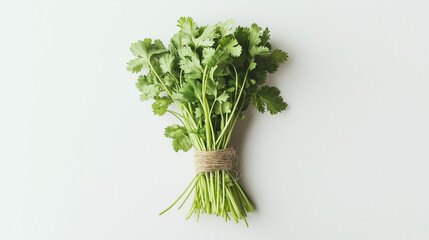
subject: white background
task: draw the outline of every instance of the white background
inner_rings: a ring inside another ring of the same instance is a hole
[[[166,1],[54,0],[24,1],[1,1],[0,74],[0,240],[139,239],[292,239],[300,240],[334,239],[429,239],[429,155],[428,151],[429,63],[429,5],[424,1],[361,0],[357,1],[326,0],[282,1],[214,1],[194,0]],[[249,230],[243,224],[225,223],[219,218],[204,215],[197,224],[194,219],[184,221],[187,210],[174,210],[162,216],[156,215],[175,199],[193,177],[193,153],[174,153],[170,140],[163,136],[164,127],[176,122],[172,117],[157,117],[152,114],[150,104],[140,102],[135,84],[136,76],[126,71],[126,62],[133,58],[128,49],[131,43],[147,37],[159,38],[165,42],[177,31],[176,20],[181,16],[192,16],[200,25],[213,24],[233,17],[238,25],[248,26],[254,22],[270,28],[274,47],[286,50],[291,58],[269,80],[270,84],[279,87],[290,108],[278,115],[260,114],[253,109],[247,112],[247,119],[238,123],[232,144],[238,149],[243,168],[242,183],[257,206],[257,212],[248,216]]]

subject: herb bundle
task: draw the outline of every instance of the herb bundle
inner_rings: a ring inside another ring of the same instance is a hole
[[[152,106],[154,114],[161,116],[168,113],[176,117],[181,123],[169,126],[165,129],[165,137],[172,138],[174,151],[188,151],[193,147],[197,152],[216,153],[226,151],[236,122],[245,117],[244,112],[251,104],[261,112],[267,111],[274,114],[286,109],[287,105],[280,95],[279,89],[265,84],[268,73],[274,73],[280,64],[287,60],[287,53],[277,49],[272,51],[269,41],[270,37],[268,28],[263,29],[254,23],[249,27],[241,27],[233,28],[234,20],[229,20],[213,25],[198,27],[191,17],[183,17],[178,20],[179,32],[172,37],[167,49],[160,40],[145,39],[132,44],[130,50],[136,58],[128,62],[127,70],[137,74],[143,70],[144,74],[139,76],[136,85],[141,92],[140,99],[144,101],[154,99]],[[228,168],[220,168],[214,170],[198,172],[190,184],[175,202],[161,214],[173,207],[182,197],[187,196],[178,208],[181,208],[193,191],[194,195],[187,220],[195,213],[199,217],[200,213],[212,214],[223,217],[226,221],[232,218],[237,222],[241,219],[246,223],[247,212],[255,211],[255,206],[238,182],[235,170]]]

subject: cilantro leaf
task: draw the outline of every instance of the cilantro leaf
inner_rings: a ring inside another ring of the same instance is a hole
[[[235,39],[237,40],[239,44],[242,48],[243,49],[248,50],[250,44],[249,39],[250,39],[249,34],[250,29],[244,27],[238,26],[235,31],[234,34]]]
[[[211,26],[207,26],[203,28],[203,31],[199,37],[193,39],[193,43],[196,49],[200,47],[209,47],[213,45],[214,43],[214,39],[218,37],[219,36],[216,32],[216,31],[215,27]]]
[[[260,68],[270,73],[274,73],[278,68],[280,64],[286,62],[288,57],[287,53],[278,49],[277,49],[272,52],[268,54],[262,55],[257,56],[256,61],[257,61]]]
[[[264,86],[254,95],[252,103],[259,111],[263,113],[265,111],[265,107],[272,115],[282,111],[286,109],[287,105],[283,100],[283,99],[280,95],[280,91],[278,88],[274,87],[266,86]]]
[[[230,102],[226,102],[220,103],[222,102],[216,102],[214,108],[215,114],[219,115],[227,113],[231,113],[232,109],[232,103]]]
[[[145,101],[152,98],[156,96],[161,92],[159,84],[153,81],[152,75],[149,73],[148,75],[142,76],[144,75],[139,76],[138,81],[136,84],[136,86],[141,93],[140,98],[141,101]]]
[[[271,44],[269,43],[270,37],[270,33],[268,28],[265,28],[261,36],[261,45],[267,47],[269,49],[271,49]]]
[[[199,118],[203,116],[204,114],[204,112],[202,108],[200,107],[196,107],[194,113],[196,118]]]
[[[249,45],[250,47],[258,45],[260,42],[261,44],[260,33],[260,32],[254,29],[251,29],[249,33]]]
[[[251,31],[259,32],[262,31],[262,28],[260,27],[255,23],[254,22],[251,26]]]
[[[156,96],[159,92],[159,88],[157,86],[153,85],[145,85],[144,87],[140,89],[141,93],[140,98],[141,101],[145,101],[150,99]]]
[[[173,147],[176,152],[180,151],[178,150],[184,150],[182,151],[186,152],[191,149],[192,145],[190,138],[186,135],[183,136],[178,138],[173,139]]]
[[[183,127],[176,124],[174,125],[173,125],[166,127],[164,135],[169,138],[171,138],[173,139],[181,136],[185,134],[186,133],[186,129]]]
[[[203,69],[199,61],[197,61],[187,58],[185,58],[180,61],[180,66],[182,70],[183,70],[185,74],[185,78],[190,80],[197,79],[201,78],[203,73]]]
[[[143,69],[145,69],[149,68],[149,65],[147,61],[146,61],[142,58],[136,58],[128,62],[127,70],[132,72],[133,73],[137,73],[141,71],[143,67]]]
[[[190,142],[189,136],[185,128],[181,126],[177,125],[171,125],[166,128],[165,131],[164,135],[169,138],[173,138],[173,147],[176,152],[180,150],[187,151],[192,147],[191,140]]]
[[[178,19],[178,24],[177,26],[181,28],[184,33],[194,36],[198,33],[197,25],[191,17],[180,17],[179,21]]]
[[[226,61],[227,60],[229,56],[228,55],[225,51],[219,50],[221,49],[216,50],[212,48],[204,48],[203,51],[203,57],[202,64],[206,66],[207,65],[213,67],[214,67],[219,64]]]
[[[174,57],[172,54],[165,54],[159,58],[160,67],[164,73],[172,72],[173,70],[175,58]]]
[[[152,108],[155,115],[157,115],[161,116],[165,114],[167,110],[169,105],[172,103],[172,99],[171,98],[166,96],[162,97],[156,97],[158,96],[154,97],[155,101],[152,105]]]
[[[148,54],[148,50],[150,47],[152,43],[152,40],[149,38],[147,38],[142,41],[139,41],[131,45],[130,50],[134,56],[138,57],[142,57],[146,58]]]
[[[270,53],[268,48],[263,46],[252,46],[249,50],[249,54],[253,57],[259,55],[265,55]]]
[[[223,93],[217,97],[217,101],[221,102],[222,103],[227,101],[229,97],[229,95],[225,92]]]
[[[184,71],[186,80],[187,79],[197,79],[202,77],[203,71],[198,54],[192,51],[192,50],[189,46],[185,46],[181,48],[180,48],[178,52],[181,59],[179,63],[181,69]]]
[[[216,25],[218,32],[219,30],[220,36],[222,38],[229,35],[234,33],[233,27],[234,23],[234,20],[232,19],[230,19],[224,22],[218,22]]]
[[[204,27],[200,36],[196,37],[193,35],[187,34],[183,34],[181,37],[182,44],[193,46],[196,50],[200,47],[209,47],[213,45],[214,43],[214,39],[218,37],[218,35],[215,30],[216,29],[212,26],[206,26],[208,27]]]
[[[160,40],[155,40],[153,44],[152,43],[152,39],[148,38],[141,41],[139,41],[131,45],[130,50],[133,54],[135,56],[140,57],[146,60],[147,61],[149,61],[151,56],[157,54],[163,53],[167,51]]]
[[[232,55],[232,56],[237,57],[241,54],[242,48],[238,43],[239,42],[235,39],[228,37],[223,37],[219,42],[219,43],[223,48],[226,51]]]
[[[128,65],[127,70],[132,72],[135,73],[140,71],[143,69],[148,69],[150,65],[150,59],[152,55],[163,53],[167,51],[160,40],[155,40],[155,41],[152,45],[152,40],[148,38],[147,38],[142,41],[139,41],[131,45],[130,50],[134,56],[138,57],[132,60],[127,63]]]
[[[183,85],[181,89],[177,93],[173,93],[173,97],[179,101],[183,103],[186,103],[195,102],[201,98],[202,92],[202,87],[201,82],[192,79],[188,79]]]

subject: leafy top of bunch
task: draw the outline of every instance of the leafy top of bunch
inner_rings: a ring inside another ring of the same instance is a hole
[[[288,54],[279,49],[271,50],[270,35],[268,28],[263,29],[254,23],[249,27],[233,27],[234,21],[230,20],[219,22],[214,26],[198,26],[191,17],[181,17],[178,21],[179,32],[172,36],[167,49],[160,40],[145,39],[132,44],[130,49],[135,58],[128,62],[127,70],[135,73],[144,72],[139,77],[136,85],[141,93],[140,99],[144,101],[154,99],[153,108],[154,114],[162,116],[167,112],[174,114],[183,124],[167,127],[165,135],[173,139],[174,150],[187,150],[193,146],[201,150],[213,150],[226,147],[236,120],[244,117],[243,111],[247,109],[250,103],[262,113],[266,111],[275,114],[286,109],[287,105],[283,100],[278,88],[266,85],[267,73],[273,73],[278,69],[279,65],[287,60]],[[180,112],[173,111],[170,106],[174,102]]]

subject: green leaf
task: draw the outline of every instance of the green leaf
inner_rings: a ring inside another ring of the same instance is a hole
[[[260,32],[254,29],[251,29],[249,33],[249,47],[255,46],[259,44],[260,42],[261,44],[260,34],[261,36]]]
[[[223,37],[219,42],[219,43],[223,48],[224,50],[233,56],[236,57],[240,56],[242,49],[243,48],[239,45],[237,40],[229,37]]]
[[[252,46],[249,50],[249,54],[253,57],[259,55],[266,55],[270,53],[268,48],[263,46]]]
[[[227,101],[229,97],[229,95],[225,92],[223,93],[217,97],[217,101],[221,102],[222,103]]]
[[[154,97],[155,101],[152,105],[152,108],[155,115],[157,115],[161,116],[165,114],[169,106],[172,102],[172,100],[170,97],[164,96],[162,97]]]
[[[240,26],[238,26],[235,31],[234,34],[235,38],[238,42],[241,47],[242,45],[242,49],[247,50],[249,47],[249,43],[250,35],[249,31],[251,30],[249,28],[245,28]]]
[[[160,69],[161,68],[164,74],[169,72],[171,73],[174,66],[175,57],[171,54],[165,54],[159,58]]]
[[[203,51],[203,56],[202,54],[203,58],[202,63],[205,65],[209,65],[209,62],[213,60],[212,59],[215,53],[215,49],[213,48],[204,48]]]
[[[134,56],[139,57],[127,63],[128,65],[127,70],[136,73],[142,70],[143,69],[148,69],[150,65],[151,56],[157,54],[163,53],[167,51],[160,40],[155,40],[153,44],[151,39],[147,38],[142,41],[139,41],[135,43],[131,44],[130,50]]]
[[[262,113],[266,112],[265,111],[265,103],[258,95],[254,95],[252,99],[252,103],[257,110]]]
[[[196,50],[200,47],[209,47],[213,45],[215,38],[219,37],[214,26],[209,26],[198,28],[195,22],[190,17],[186,18],[182,16],[178,21],[178,26],[182,29],[180,35],[181,43],[185,45],[189,45],[194,47]]]
[[[281,50],[277,49],[275,50],[271,53],[271,57],[273,57],[277,63],[285,63],[283,62],[287,61],[288,57],[287,53]]]
[[[191,141],[189,137],[190,136],[185,135],[179,138],[175,138],[173,141],[173,147],[176,152],[177,152],[180,150],[186,152],[191,149],[192,145]]]
[[[180,49],[183,45],[181,39],[181,35],[182,35],[179,31],[179,33],[174,34],[170,41],[169,49],[172,54],[177,57],[178,55],[178,49]]]
[[[230,102],[226,102],[220,103],[222,102],[216,102],[214,108],[215,114],[219,115],[227,113],[230,113],[232,110],[232,103]]]
[[[148,51],[152,43],[152,40],[149,38],[147,38],[142,41],[139,40],[138,42],[131,44],[130,50],[134,56],[138,57],[142,57],[146,58],[148,54]]]
[[[199,118],[203,116],[204,114],[204,112],[202,108],[200,107],[196,107],[195,110],[195,117]]]
[[[173,138],[173,147],[176,152],[180,150],[187,151],[192,147],[192,145],[186,130],[184,127],[177,125],[171,125],[166,128],[165,131],[164,135],[169,138]]]
[[[233,27],[234,23],[234,20],[232,19],[230,19],[224,22],[218,22],[216,25],[218,32],[219,30],[220,36],[222,38],[226,36],[234,33]]]
[[[288,57],[287,53],[278,49],[277,49],[270,53],[271,54],[256,56],[256,60],[258,63],[259,68],[270,73],[274,73],[278,68],[280,64],[286,62]]]
[[[225,91],[230,92],[234,92],[235,88],[236,87],[230,87]]]
[[[180,17],[179,21],[178,19],[178,24],[177,26],[181,28],[184,33],[194,36],[198,33],[197,25],[191,17]]]
[[[189,46],[185,46],[181,48],[180,48],[178,52],[181,59],[179,63],[181,69],[184,71],[186,80],[187,79],[198,79],[202,77],[203,71],[198,54],[192,50]]]
[[[249,64],[249,71],[251,71],[256,68],[257,65],[255,61],[252,59],[252,60]]]
[[[173,93],[173,97],[179,101],[183,103],[195,102],[201,98],[202,92],[202,86],[200,81],[189,79],[183,85],[181,89],[177,93]]]
[[[149,61],[151,56],[157,54],[163,53],[167,51],[160,40],[155,40],[153,44],[151,39],[147,38],[142,41],[139,40],[138,42],[132,44],[130,48],[130,50],[135,56],[143,58],[148,61]]]
[[[260,27],[255,23],[254,22],[251,26],[251,31],[259,32],[262,31],[262,28]]]
[[[138,80],[136,84],[136,87],[140,90],[141,87],[143,87],[143,85],[153,84],[152,79],[151,79],[146,75],[140,75],[138,78]]]
[[[219,50],[221,49],[216,50],[212,48],[204,48],[203,51],[203,57],[202,64],[206,66],[207,65],[213,67],[214,67],[219,64],[226,61],[228,59],[228,55],[225,51]]]
[[[166,127],[164,135],[169,138],[171,138],[173,139],[181,136],[186,133],[186,129],[183,127],[179,125],[175,124],[176,125],[173,125]]]
[[[127,70],[133,73],[137,73],[141,71],[142,69],[146,69],[149,68],[148,62],[145,59],[141,58],[136,58],[127,63],[127,65],[128,63]]]
[[[155,97],[159,92],[159,87],[158,87],[155,85],[146,85],[140,89],[141,93],[140,98],[141,101],[145,101]]]
[[[202,77],[203,71],[202,67],[199,62],[191,60],[192,59],[187,58],[180,60],[180,66],[182,70],[183,70],[185,74],[185,78],[191,80],[195,79],[199,79]]]
[[[172,75],[174,74],[166,74],[163,78],[164,83],[167,87],[171,87],[175,85],[174,84],[178,83],[178,80]]]
[[[140,98],[141,101],[145,101],[149,99],[153,98],[158,95],[161,91],[160,85],[156,82],[155,82],[153,78],[153,74],[151,72],[144,76],[143,75],[139,76],[138,81],[136,84],[136,86],[141,93]]]
[[[263,113],[265,111],[265,107],[270,113],[271,114],[276,114],[286,109],[287,105],[283,100],[283,99],[280,95],[280,91],[278,88],[274,87],[266,86],[264,86],[254,95],[252,103],[259,111]]]
[[[203,32],[201,34],[198,38],[194,38],[193,41],[195,48],[196,49],[200,47],[211,47],[214,43],[214,39],[218,37],[219,36],[216,32],[216,31],[215,27],[211,26],[207,26],[203,28]]]
[[[269,49],[271,49],[271,44],[269,43],[270,37],[270,33],[268,28],[265,28],[261,36],[261,45],[267,47]]]

